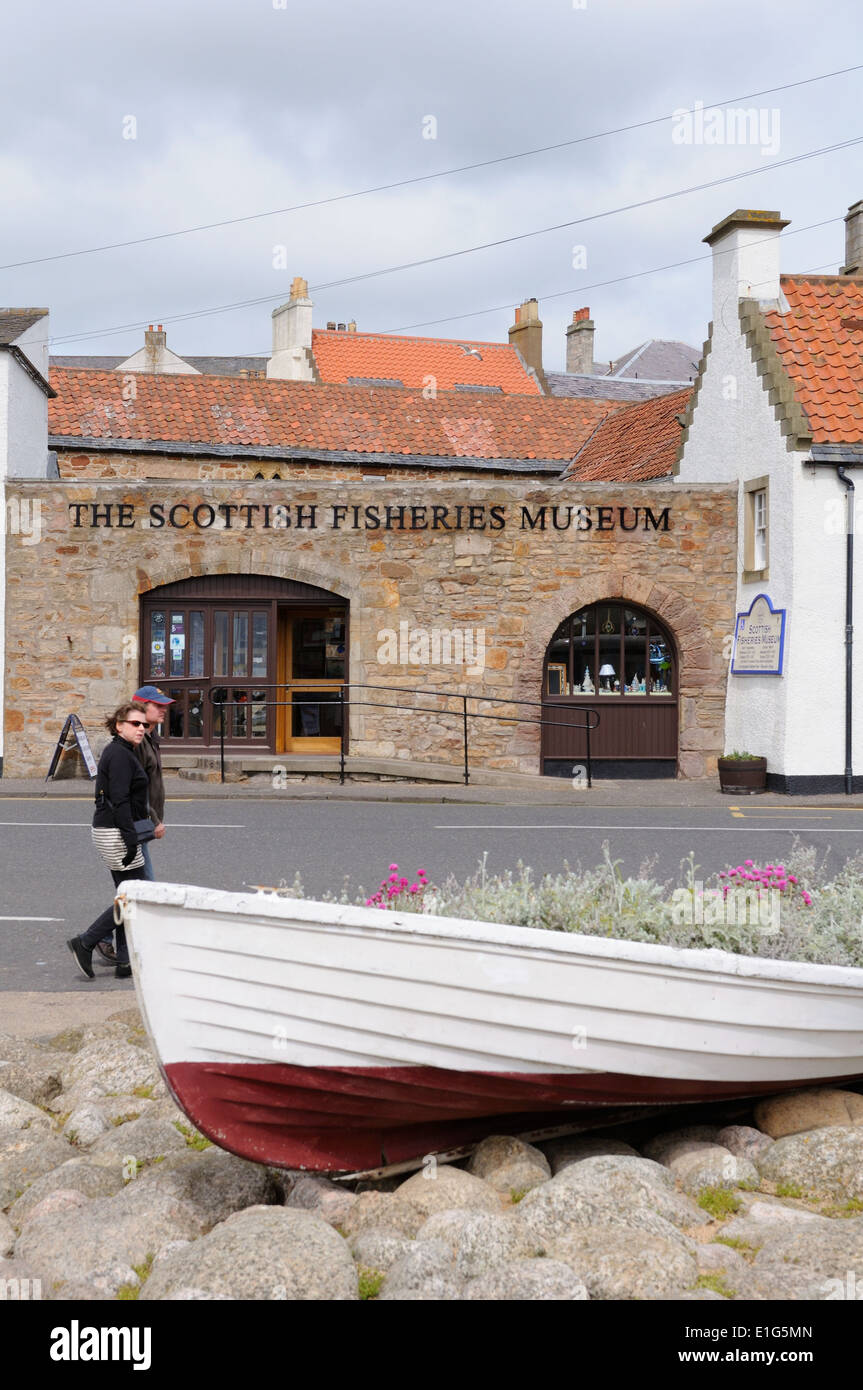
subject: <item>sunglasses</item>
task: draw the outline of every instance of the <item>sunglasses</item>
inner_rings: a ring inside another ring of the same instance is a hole
[[[147,721],[138,721],[126,720],[121,722],[123,722],[132,727],[139,728],[147,728]]]

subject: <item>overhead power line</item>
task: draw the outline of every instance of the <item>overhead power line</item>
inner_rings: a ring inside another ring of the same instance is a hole
[[[759,174],[764,174],[863,143],[863,135],[842,142],[722,177],[553,225],[460,249],[370,271],[311,286],[309,291],[316,293],[459,258],[468,255],[524,241],[539,236],[584,225],[613,216],[655,205],[697,192],[703,191]],[[163,323],[177,323],[281,300],[284,294],[284,289],[278,293],[170,315],[162,314],[153,316]],[[52,340],[56,344],[104,337],[141,328],[143,320],[126,324],[63,335]]]
[[[697,108],[681,108],[677,111],[599,132],[439,171],[414,176],[294,205],[86,248],[16,261],[0,265],[0,271],[91,255],[172,239],[287,214],[321,207],[431,181],[560,150],[661,124],[678,115],[694,113]],[[703,105],[705,111],[728,106],[838,77],[863,70],[863,63],[841,69]]]

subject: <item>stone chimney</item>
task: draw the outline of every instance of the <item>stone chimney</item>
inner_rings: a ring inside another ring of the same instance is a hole
[[[524,301],[515,311],[515,321],[508,331],[510,344],[517,348],[527,366],[535,372],[544,391],[545,383],[542,364],[542,323],[539,318],[538,303],[535,297]]]
[[[166,333],[160,323],[155,331],[151,323],[145,333],[145,352],[150,363],[149,370],[154,373],[158,373],[161,368],[161,360],[166,350]]]
[[[744,210],[739,209],[720,221],[704,239],[713,251],[713,325],[737,326],[737,304],[740,299],[752,299],[775,306],[780,296],[780,265],[779,242],[781,230],[789,224],[777,211]]]
[[[201,374],[193,367],[166,346],[166,333],[161,324],[155,328],[151,323],[145,332],[145,345],[129,358],[119,364],[114,370],[121,373],[134,372],[177,375],[192,374]]]
[[[566,330],[566,373],[589,375],[593,375],[595,323],[590,317],[590,311],[587,306],[573,312],[573,320]]]
[[[846,230],[845,253],[846,263],[841,272],[844,275],[863,276],[863,199],[850,207],[844,220]]]
[[[311,349],[312,345],[312,317],[313,303],[309,297],[307,281],[299,276],[293,279],[289,301],[273,312],[273,353],[267,364],[267,378],[310,381],[314,379]]]

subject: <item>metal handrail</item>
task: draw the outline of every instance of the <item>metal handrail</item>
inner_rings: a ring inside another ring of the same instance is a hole
[[[340,755],[340,785],[345,781],[347,714],[352,706],[397,710],[417,714],[434,714],[440,716],[461,718],[463,730],[464,765],[464,783],[469,786],[469,719],[493,720],[497,722],[523,723],[544,727],[562,727],[585,732],[587,787],[592,788],[592,769],[590,745],[590,734],[600,723],[600,713],[595,707],[581,704],[565,707],[583,713],[588,717],[583,724],[565,720],[536,719],[513,715],[488,714],[467,709],[468,701],[547,709],[546,702],[513,699],[499,695],[487,696],[433,687],[407,687],[358,682],[343,682],[338,688],[341,718]],[[275,682],[255,682],[243,677],[225,677],[225,687],[211,687],[208,693],[209,702],[221,710],[220,729],[220,780],[225,783],[225,709],[263,705],[267,708],[317,706],[332,704],[332,700],[277,700],[249,698],[240,701],[215,698],[218,690],[242,682],[250,691],[308,689],[309,685],[324,678]],[[380,691],[395,694],[406,694],[461,700],[461,710],[440,710],[375,700],[353,699],[352,689]]]

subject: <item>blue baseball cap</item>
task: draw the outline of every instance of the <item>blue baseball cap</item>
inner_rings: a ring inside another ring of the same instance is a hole
[[[151,702],[155,704],[167,706],[175,702],[162,691],[152,685],[145,685],[138,689],[133,696],[133,700],[141,702]]]

